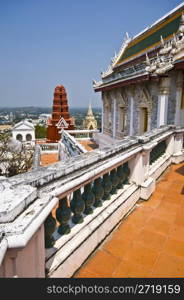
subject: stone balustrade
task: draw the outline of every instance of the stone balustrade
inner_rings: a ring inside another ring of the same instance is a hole
[[[95,134],[99,133],[99,130],[83,129],[81,130],[77,129],[79,130],[75,129],[77,130],[67,130],[67,134],[68,132],[71,136],[71,134],[75,136],[75,139],[94,139]]]
[[[42,151],[45,152],[50,152],[48,153],[53,152],[58,152],[58,143],[45,143],[41,144],[41,142],[39,145]]]
[[[68,131],[62,130],[61,133],[61,140],[63,144],[64,144],[67,151],[69,157],[72,157],[77,156],[83,153],[87,152],[87,151],[73,136],[68,133]]]
[[[113,145],[72,157],[64,162],[60,162],[0,181],[1,200],[0,213],[0,232],[4,232],[3,241],[5,250],[0,251],[1,264],[0,269],[0,277],[71,277],[92,252],[117,225],[122,219],[135,205],[140,198],[148,200],[155,188],[155,181],[171,163],[178,163],[184,160],[183,145],[184,129],[171,126],[165,126],[138,137],[127,137]],[[30,261],[28,269],[26,261]]]

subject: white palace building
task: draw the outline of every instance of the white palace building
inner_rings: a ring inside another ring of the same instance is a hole
[[[184,79],[183,75],[184,65],[184,25],[183,4],[182,4],[134,37],[130,38],[127,33],[118,55],[112,58],[111,63],[106,72],[101,73],[101,82],[93,81],[94,90],[102,93],[103,110],[102,133],[116,139],[121,139],[125,136],[141,135],[146,132],[164,125],[171,124],[178,126],[184,126]]]
[[[15,140],[19,140],[21,142],[33,144],[35,143],[35,128],[33,124],[34,123],[32,123],[25,119],[25,120],[18,122],[20,123],[15,124],[13,128],[12,129],[12,136]]]

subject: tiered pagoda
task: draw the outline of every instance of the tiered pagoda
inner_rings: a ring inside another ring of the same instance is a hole
[[[59,133],[62,129],[67,130],[71,130],[75,129],[74,126],[74,122],[69,113],[68,106],[67,94],[65,89],[63,85],[59,85],[55,87],[53,103],[52,118],[48,121],[47,134],[47,142],[57,142],[60,140],[61,134]]]

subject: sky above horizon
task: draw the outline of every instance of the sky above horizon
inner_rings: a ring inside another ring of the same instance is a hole
[[[66,87],[70,107],[87,107],[90,101],[93,107],[101,107],[101,94],[93,92],[92,80],[100,80],[100,72],[106,70],[114,53],[119,51],[126,32],[132,37],[138,33],[174,8],[183,2],[176,0],[163,0],[159,1],[147,0],[92,0],[0,0],[0,107],[9,106],[35,106],[52,107],[54,87],[60,83]]]

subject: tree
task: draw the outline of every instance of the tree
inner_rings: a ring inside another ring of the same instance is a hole
[[[46,131],[47,131],[46,127],[38,125],[36,125],[35,130],[35,135],[37,139],[40,138],[46,138]]]
[[[31,168],[33,160],[34,148],[31,146],[27,146],[18,141],[17,141],[10,137],[10,135],[8,134],[1,133],[0,136],[0,171],[1,169],[0,175],[4,175],[8,177],[16,175],[22,173],[26,172]]]

